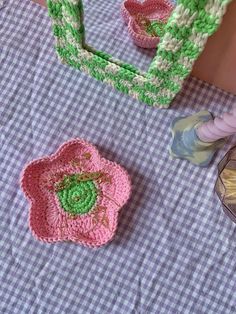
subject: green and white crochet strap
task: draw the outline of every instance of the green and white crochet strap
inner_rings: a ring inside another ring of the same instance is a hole
[[[83,71],[97,79],[111,85],[120,91],[150,105],[165,108],[169,107],[172,100],[181,89],[183,81],[189,74],[195,61],[203,49],[207,39],[217,28],[221,21],[223,15],[230,0],[179,0],[166,25],[165,32],[160,40],[156,54],[146,74],[132,65],[123,62],[114,58],[105,52],[99,51],[87,45],[85,41],[85,31],[83,21],[83,5],[82,0],[47,0],[49,13],[53,23],[53,32],[56,38],[56,50],[62,62]]]

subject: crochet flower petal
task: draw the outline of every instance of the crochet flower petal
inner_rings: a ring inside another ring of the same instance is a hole
[[[121,13],[126,24],[128,24],[128,30],[131,37],[136,45],[143,48],[156,48],[159,42],[159,36],[163,33],[164,29],[164,24],[168,19],[173,9],[173,6],[171,2],[167,0],[146,0],[141,2],[134,0],[124,0],[121,7]]]
[[[117,223],[118,211],[128,200],[130,193],[130,180],[125,170],[115,163],[100,157],[99,153],[95,147],[87,142],[77,139],[68,142],[61,146],[55,154],[32,162],[27,166],[23,172],[21,183],[22,188],[25,194],[30,201],[31,205],[30,212],[30,227],[34,235],[40,240],[47,242],[64,241],[69,240],[89,246],[99,246],[104,244],[113,238],[117,227]]]

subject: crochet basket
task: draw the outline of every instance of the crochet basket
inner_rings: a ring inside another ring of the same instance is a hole
[[[160,40],[156,54],[150,65],[148,71],[144,73],[132,65],[123,62],[114,58],[105,52],[99,51],[86,44],[85,37],[85,30],[83,22],[83,5],[82,0],[47,0],[49,12],[53,25],[53,30],[56,40],[56,50],[59,57],[62,62],[86,73],[99,80],[109,84],[120,91],[129,95],[149,105],[164,108],[169,107],[171,102],[175,96],[180,90],[184,80],[189,74],[195,61],[203,49],[208,37],[213,34],[219,25],[226,10],[226,7],[230,0],[179,0],[166,25],[165,32]]]

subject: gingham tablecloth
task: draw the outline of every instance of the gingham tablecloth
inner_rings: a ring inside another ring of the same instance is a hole
[[[235,97],[195,79],[189,79],[169,110],[161,110],[148,107],[77,71],[60,64],[54,52],[50,21],[45,10],[28,1],[1,1],[0,18],[0,236],[0,313],[9,314],[124,314],[168,314],[199,313],[214,314],[236,314],[236,226],[223,214],[221,205],[213,191],[217,173],[216,165],[236,139],[232,138],[226,147],[220,152],[212,165],[206,169],[195,167],[185,161],[171,160],[168,153],[170,138],[169,126],[173,118],[190,114],[205,108],[217,114],[230,109],[236,101]],[[79,136],[97,145],[102,155],[123,165],[130,174],[133,188],[131,199],[121,212],[116,238],[108,245],[96,250],[69,243],[45,244],[36,240],[30,233],[27,220],[29,205],[19,187],[20,174],[24,165],[31,160],[53,152],[65,141]],[[86,0],[85,9],[88,41],[98,48],[105,50],[144,69],[149,65],[151,53],[134,47],[127,35],[127,30],[120,18],[119,8],[121,1]]]

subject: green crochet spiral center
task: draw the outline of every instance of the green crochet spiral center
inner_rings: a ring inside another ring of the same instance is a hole
[[[71,214],[76,215],[80,215],[85,214],[91,211],[94,206],[96,202],[97,196],[97,190],[94,182],[90,180],[78,182],[77,177],[73,175],[69,177],[70,185],[61,190],[57,192],[56,191],[61,206],[65,211]]]
[[[147,27],[146,32],[150,35],[154,34],[159,37],[160,37],[164,36],[165,32],[165,28],[166,24],[162,22],[155,21],[151,21],[150,25]]]

